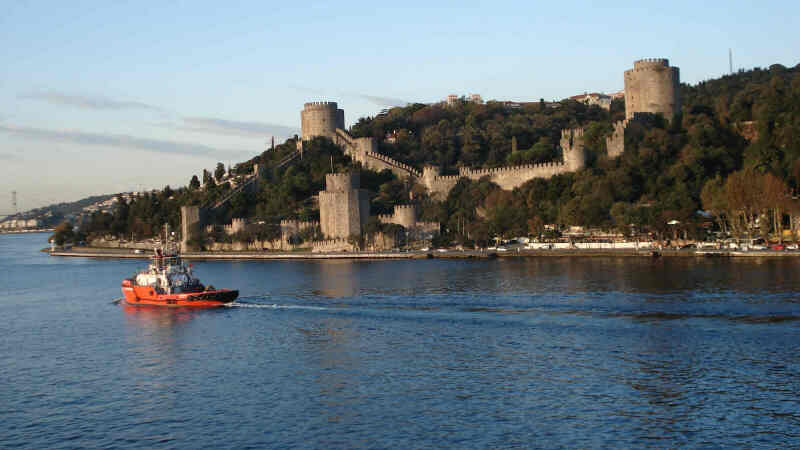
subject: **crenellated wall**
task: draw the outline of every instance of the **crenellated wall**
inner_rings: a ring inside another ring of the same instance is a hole
[[[316,253],[333,252],[344,252],[342,251],[350,252],[354,251],[354,246],[346,239],[338,238],[340,239],[331,239],[319,241],[314,241],[312,244],[312,252]]]
[[[354,138],[343,129],[337,129],[335,132],[334,142],[342,147],[347,155],[348,155],[355,161],[360,162],[363,168],[377,172],[387,169],[391,171],[400,178],[413,177],[419,177],[420,175],[418,171],[412,167],[379,153],[376,139],[372,137]]]
[[[280,221],[281,241],[288,242],[291,236],[297,234],[306,229],[320,227],[320,222],[316,221],[283,220]]]
[[[232,218],[231,224],[223,225],[224,232],[228,235],[232,235],[238,232],[245,230],[246,226],[246,219],[242,218]]]
[[[581,170],[585,165],[585,153],[583,143],[583,128],[562,130],[561,144],[563,161],[488,169],[476,169],[462,168],[459,175],[442,176],[438,168],[432,167],[425,167],[422,172],[408,165],[377,152],[377,142],[373,137],[354,138],[342,127],[330,128],[335,111],[340,111],[336,102],[313,102],[305,104],[302,114],[304,139],[311,135],[326,136],[342,147],[347,155],[366,169],[376,171],[389,170],[399,177],[416,179],[425,186],[432,197],[443,200],[462,177],[477,180],[488,175],[491,180],[504,189],[511,190],[534,178],[548,178],[566,172]],[[342,194],[343,190],[335,180],[326,181],[326,185],[331,187],[320,193],[320,204],[333,201],[334,194],[322,194],[329,191],[340,192],[343,201],[357,202],[361,200],[343,198],[350,194]],[[322,219],[323,234],[328,235],[326,230],[333,232],[332,219]],[[333,209],[333,202],[325,207]],[[341,234],[344,230],[335,231]],[[345,210],[339,212],[344,215]]]
[[[388,223],[400,225],[407,229],[415,228],[417,222],[415,205],[396,205],[394,208],[393,214],[378,215],[377,217],[380,223]]]
[[[582,128],[562,130],[561,144],[563,161],[502,167],[486,169],[473,169],[462,166],[459,170],[459,175],[449,176],[440,176],[440,169],[434,166],[428,166],[423,169],[421,181],[433,198],[440,200],[444,199],[461,178],[476,180],[486,177],[505,190],[512,190],[517,187],[532,179],[539,178],[547,179],[559,174],[581,170],[585,165],[584,132]]]
[[[671,120],[681,109],[679,67],[670,67],[668,59],[655,58],[635,61],[633,69],[624,71],[624,82],[626,119],[633,119],[637,113],[643,113],[662,114],[667,120]]]
[[[435,199],[440,200],[444,200],[447,196],[449,192],[458,182],[461,177],[460,175],[440,175],[440,168],[435,166],[427,166],[423,168],[421,180],[422,184],[426,187],[430,196]]]

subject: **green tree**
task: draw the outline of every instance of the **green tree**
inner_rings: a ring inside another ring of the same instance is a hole
[[[69,221],[64,221],[55,228],[52,238],[56,245],[62,246],[66,243],[73,242],[74,236],[73,226]]]

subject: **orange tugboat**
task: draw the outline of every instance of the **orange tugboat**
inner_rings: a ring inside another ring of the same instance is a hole
[[[233,301],[238,297],[238,290],[216,289],[211,286],[205,286],[193,275],[191,266],[187,267],[181,259],[176,246],[168,244],[164,247],[155,249],[152,261],[147,269],[142,271],[132,277],[122,281],[122,291],[126,303],[133,305],[151,305],[177,307],[211,307],[220,306]]]

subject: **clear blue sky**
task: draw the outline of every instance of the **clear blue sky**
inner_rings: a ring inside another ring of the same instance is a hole
[[[435,102],[450,94],[480,93],[484,99],[522,100],[559,99],[588,91],[612,92],[623,89],[623,71],[639,58],[664,57],[681,70],[682,81],[693,84],[728,72],[728,49],[732,47],[735,68],[766,67],[777,62],[790,67],[800,62],[800,10],[795,2],[661,2],[659,7],[647,2],[395,2],[396,6],[382,6],[383,2],[142,2],[28,1],[4,1],[0,25],[0,214],[11,211],[11,190],[17,190],[20,210],[97,194],[185,185],[192,175],[221,162],[234,164],[260,153],[271,135],[279,141],[299,131],[299,113],[305,101],[333,100],[345,110],[347,123],[403,102]]]

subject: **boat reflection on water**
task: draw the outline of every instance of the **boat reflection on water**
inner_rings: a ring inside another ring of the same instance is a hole
[[[156,329],[169,329],[188,322],[198,315],[219,308],[213,307],[174,307],[168,308],[147,305],[141,306],[130,305],[123,301],[120,304],[129,323],[135,324],[141,328]]]

